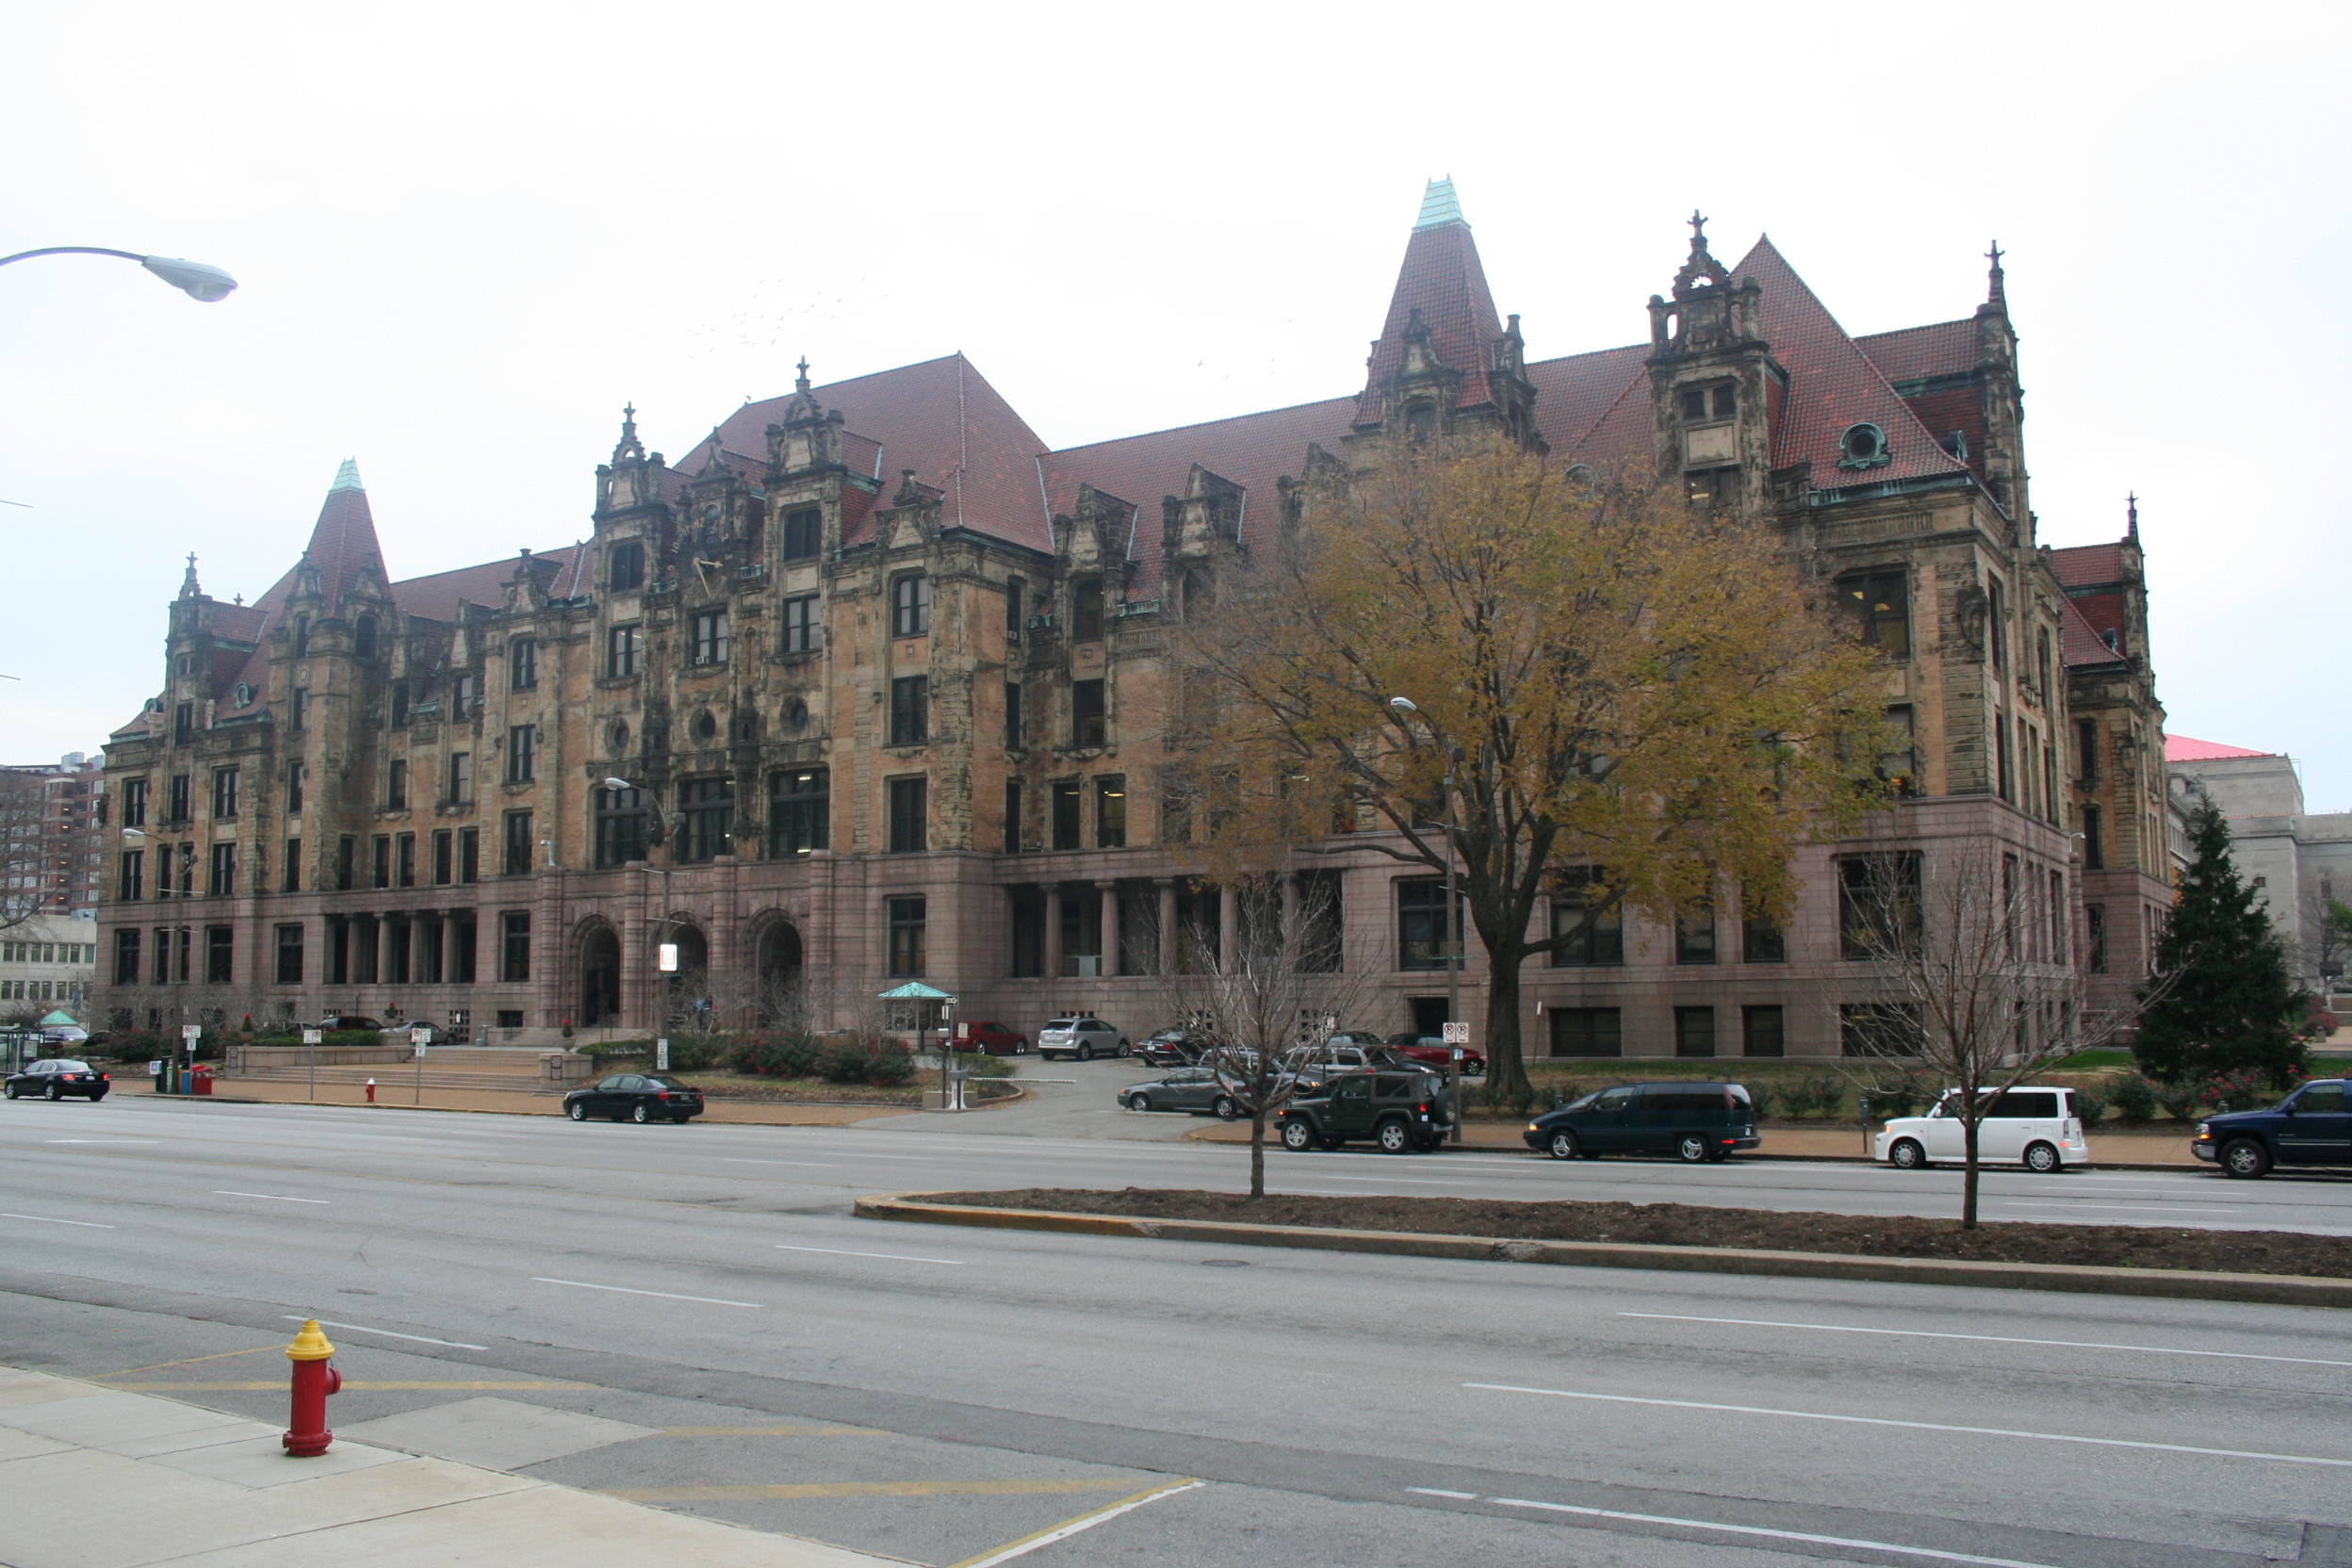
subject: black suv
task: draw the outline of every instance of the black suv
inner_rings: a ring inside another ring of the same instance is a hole
[[[1524,1141],[1556,1159],[1593,1158],[1607,1152],[1671,1152],[1686,1162],[1720,1161],[1736,1150],[1758,1146],[1753,1104],[1744,1086],[1733,1084],[1660,1083],[1615,1086],[1595,1092],[1528,1122]]]
[[[2198,1159],[2216,1162],[2227,1174],[2246,1179],[2263,1176],[2275,1166],[2352,1167],[2352,1103],[2348,1103],[2345,1080],[2316,1080],[2307,1083],[2276,1108],[2212,1116],[2198,1124],[2192,1150]]]
[[[1280,1131],[1284,1147],[1297,1152],[1341,1145],[1352,1140],[1370,1140],[1391,1154],[1435,1149],[1443,1143],[1453,1119],[1442,1080],[1428,1072],[1379,1072],[1344,1073],[1289,1101],[1280,1112]]]

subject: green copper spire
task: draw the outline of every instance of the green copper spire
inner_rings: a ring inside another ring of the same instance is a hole
[[[1428,183],[1419,217],[1414,226],[1415,230],[1432,228],[1457,222],[1466,226],[1450,176],[1431,180]]]
[[[354,459],[348,458],[342,461],[337,474],[330,488],[330,493],[344,491],[353,491],[364,492],[364,486],[359,477]]]

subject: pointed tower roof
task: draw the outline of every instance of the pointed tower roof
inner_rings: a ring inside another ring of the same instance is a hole
[[[1373,345],[1365,388],[1359,400],[1358,423],[1375,423],[1382,417],[1381,389],[1401,368],[1417,312],[1432,357],[1463,376],[1456,406],[1469,409],[1491,401],[1487,377],[1493,363],[1493,349],[1504,334],[1472,235],[1448,179],[1429,182],[1419,219],[1412,232],[1380,336]]]
[[[346,458],[340,465],[335,478],[330,487],[330,493],[341,491],[353,491],[364,492],[364,487],[357,470],[354,458]]]
[[[368,499],[353,460],[345,459],[329,489],[305,552],[318,570],[329,614],[338,613],[340,600],[365,566],[371,566],[380,582],[389,583]]]

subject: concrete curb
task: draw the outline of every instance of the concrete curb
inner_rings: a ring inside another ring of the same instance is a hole
[[[2014,1289],[2064,1291],[2352,1309],[2352,1279],[1900,1258],[1659,1245],[1523,1240],[1211,1221],[1180,1220],[954,1205],[924,1201],[922,1194],[883,1194],[857,1199],[854,1212],[860,1217],[966,1226],[1469,1260]]]
[[[1743,1150],[1731,1157],[1732,1166],[1750,1162],[1876,1164],[1871,1155],[1826,1153],[1783,1153]],[[2218,1173],[2213,1166],[2194,1161],[2170,1163],[2099,1160],[2073,1168],[2082,1170]],[[1544,1157],[1538,1152],[1522,1145],[1469,1143],[1446,1146],[1444,1152],[1536,1158]],[[1211,1135],[1209,1128],[1186,1132],[1182,1141],[1226,1147],[1247,1148],[1247,1142]],[[2023,1167],[1989,1165],[1980,1168],[1986,1171],[2020,1172]],[[1268,1137],[1267,1148],[1279,1148],[1279,1138]],[[1658,1155],[1654,1163],[1678,1163]],[[1958,1170],[1957,1165],[1936,1168]]]

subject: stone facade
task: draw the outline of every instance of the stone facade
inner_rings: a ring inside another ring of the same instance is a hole
[[[1050,449],[960,355],[817,387],[740,408],[677,466],[644,448],[631,413],[595,483],[594,537],[579,547],[393,582],[354,469],[337,478],[301,562],[253,606],[219,604],[190,578],[172,611],[166,688],[107,747],[110,789],[146,839],[124,841],[102,915],[102,1006],[137,1022],[204,1011],[396,1016],[482,1030],[646,1029],[700,997],[720,1013],[857,1021],[875,990],[915,975],[1022,1031],[1072,1007],[1147,1032],[1180,924],[1230,940],[1233,904],[1160,828],[1158,775],[1184,758],[1185,728],[1165,647],[1169,622],[1241,577],[1279,527],[1299,524],[1305,480],[1377,435],[1488,425],[1599,471],[1654,473],[1779,534],[1832,580],[1860,635],[1887,654],[1887,702],[1912,734],[1908,799],[1852,842],[1806,852],[1804,904],[1785,932],[1666,930],[1629,916],[1619,940],[1525,976],[1533,1051],[1835,1054],[1851,964],[1841,954],[1838,858],[1900,846],[1932,857],[1997,850],[2056,896],[2045,958],[2082,964],[2083,873],[2072,846],[2093,792],[2068,742],[2073,704],[2110,703],[2119,738],[2161,733],[2143,650],[2113,694],[2076,676],[2068,595],[2030,510],[2015,347],[1997,258],[1987,300],[1967,318],[1856,340],[1844,333],[1768,240],[1725,269],[1694,221],[1688,264],[1650,308],[1648,343],[1529,363],[1516,317],[1498,318],[1449,185],[1432,186],[1361,391],[1323,401],[1076,449]],[[1325,845],[1341,890],[1347,962],[1377,982],[1365,1026],[1395,1031],[1443,1017],[1446,981],[1420,929],[1429,879],[1373,852],[1369,835]],[[1473,1024],[1483,975],[1474,952],[1463,977]]]

